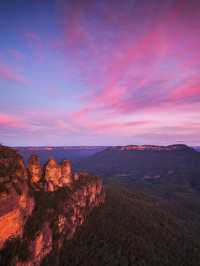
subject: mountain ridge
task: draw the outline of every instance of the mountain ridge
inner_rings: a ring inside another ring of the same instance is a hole
[[[188,146],[184,144],[173,144],[171,145],[164,146],[156,145],[132,145],[118,146],[114,146],[107,149],[110,150],[121,150],[128,151],[126,150],[133,151],[190,151],[194,150],[193,148]]]
[[[5,266],[9,265],[24,266],[36,266],[40,265],[43,259],[53,250],[59,252],[65,239],[71,239],[76,231],[77,227],[81,226],[85,221],[87,216],[94,208],[99,206],[105,202],[105,191],[101,179],[96,176],[92,176],[86,173],[73,173],[71,163],[66,160],[59,164],[51,158],[46,165],[40,165],[39,158],[35,156],[31,157],[27,169],[25,166],[21,156],[13,149],[2,146],[0,148],[0,237],[0,265]]]

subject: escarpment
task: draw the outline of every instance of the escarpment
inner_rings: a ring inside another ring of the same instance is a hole
[[[27,180],[27,172],[22,159],[15,151],[6,147],[0,146],[0,248],[2,248],[7,240],[18,236],[22,238],[23,232],[23,228],[28,218],[31,214],[33,210],[35,201],[29,192],[29,188]]]
[[[0,146],[0,247],[1,251],[0,258],[0,265],[34,266],[40,265],[43,259],[53,251],[58,253],[61,248],[64,240],[72,238],[78,226],[84,223],[85,219],[92,209],[102,204],[105,199],[105,194],[102,182],[98,177],[92,176],[86,173],[73,173],[70,161],[65,160],[59,165],[54,159],[50,159],[44,166],[41,165],[38,156],[31,157],[26,168],[20,155],[14,150],[8,147]]]
[[[36,156],[32,156],[29,160],[28,169],[28,173],[30,177],[30,181],[32,184],[36,184],[41,180],[42,176],[42,168],[38,157]]]

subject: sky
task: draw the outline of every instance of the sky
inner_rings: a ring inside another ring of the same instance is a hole
[[[200,1],[190,0],[118,0],[32,0],[5,0],[0,2],[0,143],[11,146],[78,145],[107,145],[152,144],[165,145],[175,143],[185,143],[189,145],[200,145]]]

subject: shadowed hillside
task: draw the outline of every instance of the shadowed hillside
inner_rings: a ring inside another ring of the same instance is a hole
[[[105,204],[91,214],[84,226],[77,232],[74,239],[69,242],[65,242],[64,246],[59,257],[55,254],[45,260],[43,266],[51,265],[80,265],[84,266],[88,265],[95,266],[109,265],[113,266],[117,265],[152,266],[184,266],[197,266],[200,262],[200,251],[199,236],[192,231],[190,223],[186,223],[171,212],[161,201],[138,190],[127,190],[113,184],[110,184],[107,188],[106,194],[107,196]]]
[[[85,159],[80,160],[75,166],[79,169],[86,170],[92,173],[98,173],[107,179],[109,177],[126,182],[141,180],[149,181],[156,180],[167,180],[167,182],[178,183],[189,183],[197,189],[200,187],[200,153],[185,145],[173,145],[164,147],[156,146],[130,146],[109,148]],[[139,149],[138,147],[143,147]]]

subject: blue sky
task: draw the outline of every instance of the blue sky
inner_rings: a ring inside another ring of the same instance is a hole
[[[167,0],[163,2],[154,0],[98,1],[64,1],[58,0],[8,1],[1,2],[0,18],[0,142],[9,145],[108,145],[141,144],[166,144],[183,142],[193,145],[199,145],[200,121],[200,55],[199,51],[200,43],[200,1],[174,0]]]

